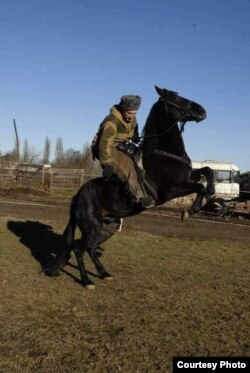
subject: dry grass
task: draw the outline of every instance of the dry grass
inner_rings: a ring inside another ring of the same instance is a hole
[[[1,293],[1,353],[0,372],[7,372],[127,372],[171,372],[172,357],[177,355],[206,356],[220,355],[233,356],[246,356],[250,354],[248,333],[249,327],[249,245],[234,245],[213,241],[202,242],[134,233],[127,231],[117,234],[104,246],[105,250],[102,261],[115,278],[114,283],[107,283],[91,275],[97,286],[95,291],[88,291],[81,287],[77,281],[79,274],[71,259],[72,266],[66,266],[66,272],[56,279],[49,278],[40,274],[40,262],[51,252],[55,251],[60,242],[59,234],[63,227],[53,224],[53,229],[45,226],[49,222],[37,223],[0,219],[0,257],[1,269],[0,273]],[[92,265],[87,261],[87,268],[94,273]]]

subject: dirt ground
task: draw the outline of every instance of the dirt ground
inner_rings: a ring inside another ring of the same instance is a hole
[[[179,237],[197,240],[215,240],[246,243],[250,243],[250,219],[240,220],[236,218],[228,220],[221,218],[214,220],[207,220],[206,216],[199,214],[185,222],[181,222],[181,209],[172,210],[168,209],[156,208],[137,216],[124,219],[123,224],[123,229],[135,230],[164,236],[175,237]],[[43,220],[54,221],[59,224],[66,224],[68,219],[69,201],[51,201],[50,199],[39,194],[37,196],[24,194],[20,193],[15,195],[11,194],[6,198],[0,194],[0,216],[5,217],[12,217],[33,220]]]
[[[91,279],[96,285],[95,291],[88,291],[81,286],[78,267],[73,256],[59,278],[51,278],[41,274],[41,266],[62,247],[61,234],[68,218],[69,201],[51,201],[47,195],[30,194],[26,193],[6,195],[0,193],[0,274],[1,294],[0,317],[0,372],[78,373],[155,372],[171,373],[172,356],[249,356],[249,246],[249,221],[204,221],[204,216],[200,215],[183,223],[180,219],[180,210],[156,209],[132,218],[124,219],[122,233],[115,234],[103,247],[101,259],[106,267],[114,276],[114,282],[107,282],[99,279],[88,257],[86,257],[86,267]]]

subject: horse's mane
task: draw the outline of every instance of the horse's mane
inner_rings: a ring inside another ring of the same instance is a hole
[[[165,89],[165,91],[164,89],[165,97],[169,98],[175,96],[179,96],[179,93],[174,91],[168,90]]]
[[[157,148],[159,144],[159,126],[162,122],[162,114],[161,107],[159,108],[161,104],[163,108],[163,103],[170,104],[170,107],[174,107],[180,110],[183,104],[183,100],[188,101],[184,98],[180,97],[177,92],[164,89],[161,93],[159,100],[153,105],[150,111],[145,124],[143,128],[142,133],[143,140],[142,149],[144,153],[150,152]],[[181,133],[184,129],[185,123],[182,123],[180,130]],[[179,121],[176,121],[177,126]],[[162,130],[163,134],[165,132]]]
[[[156,149],[159,141],[155,124],[159,122],[159,118],[156,118],[157,108],[158,105],[164,101],[172,104],[175,105],[179,102],[179,96],[177,92],[172,91],[164,89],[164,96],[161,96],[157,102],[153,105],[148,116],[145,124],[142,131],[143,143],[142,148],[145,153],[153,150]]]
[[[160,98],[152,107],[148,116],[145,124],[142,131],[142,136],[151,136],[156,134],[156,132],[154,124],[154,113],[156,106],[159,102],[161,99],[161,98]],[[177,92],[164,89],[164,96],[162,99],[162,100],[166,100],[164,101],[174,104],[176,104],[180,102],[180,97],[178,93]]]
[[[154,110],[157,103],[155,103],[152,107],[148,116],[145,124],[142,130],[142,136],[149,135],[154,135],[156,134],[156,130],[154,124]]]
[[[155,120],[154,115],[155,107],[157,104],[156,102],[152,107],[148,116],[145,124],[142,131],[143,142],[142,146],[143,150],[143,152],[147,152],[157,148],[158,140],[157,132],[155,126]]]

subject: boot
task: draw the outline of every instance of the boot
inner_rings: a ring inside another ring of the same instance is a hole
[[[140,202],[143,208],[147,209],[151,208],[155,206],[155,203],[152,197],[148,195],[145,196],[141,198],[140,197]]]

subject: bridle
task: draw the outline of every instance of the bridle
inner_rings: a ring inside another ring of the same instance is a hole
[[[169,105],[175,108],[180,112],[182,117],[186,118],[190,112],[191,104],[192,106],[192,101],[188,100],[185,101],[187,101],[187,105],[184,106],[184,107],[177,104],[173,102],[163,98],[160,98],[160,100],[164,101],[164,104],[167,114],[169,110],[168,108],[168,104]],[[181,120],[183,121],[179,121],[180,125],[180,131],[181,133],[184,132],[184,127],[187,121],[185,120]],[[172,127],[171,127],[167,129],[170,130],[171,130]]]
[[[170,105],[175,108],[181,113],[183,117],[187,117],[186,116],[191,106],[191,101],[188,100],[188,104],[187,107],[184,108],[170,101],[165,98],[160,98],[159,101],[163,101],[164,102],[164,106],[166,111],[166,115],[168,115],[169,111],[168,105]],[[141,141],[148,138],[153,138],[160,137],[166,134],[171,131],[174,126],[179,122],[180,126],[180,133],[184,132],[184,127],[186,123],[186,121],[179,121],[173,120],[173,121],[169,127],[165,129],[162,133],[155,135],[149,135],[140,137],[140,141]]]
[[[159,100],[164,102],[164,106],[166,111],[166,115],[168,115],[169,111],[168,105],[170,105],[180,111],[183,117],[186,117],[191,106],[191,101],[188,100],[188,105],[184,108],[170,101],[165,98],[160,98]],[[184,157],[178,156],[172,153],[166,152],[155,148],[153,152],[159,155],[177,160],[191,167],[191,161],[185,152]],[[181,121],[177,121],[174,119],[170,126],[161,133],[162,134],[143,136],[145,137],[140,137],[140,142],[145,139],[149,138],[153,138],[160,137],[171,131],[174,126],[179,122],[180,126],[180,133],[184,132],[184,127],[186,123],[186,120]]]

